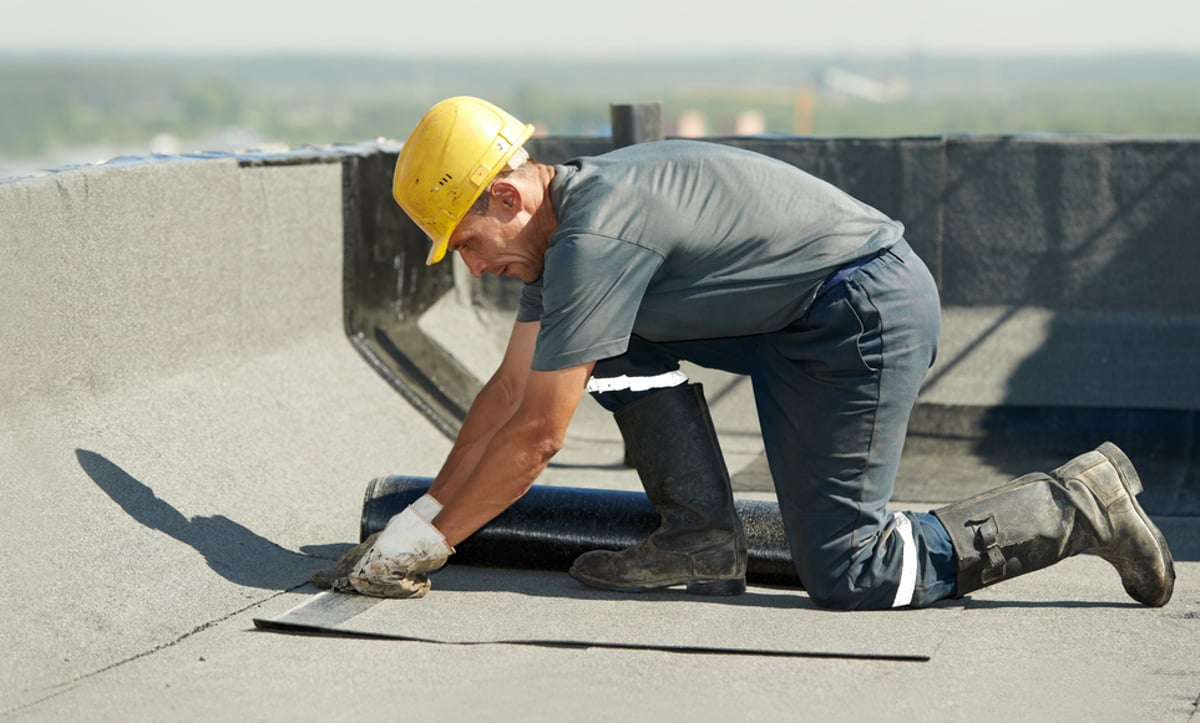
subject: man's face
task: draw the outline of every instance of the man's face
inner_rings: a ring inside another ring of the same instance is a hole
[[[516,276],[526,283],[536,281],[541,275],[544,264],[544,250],[537,250],[534,243],[523,234],[530,217],[529,212],[505,204],[503,199],[492,198],[486,214],[468,213],[449,239],[448,250],[457,252],[476,279],[488,272],[496,276]]]

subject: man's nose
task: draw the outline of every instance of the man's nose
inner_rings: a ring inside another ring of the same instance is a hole
[[[485,270],[483,261],[472,255],[464,249],[460,249],[459,253],[473,277],[477,278],[481,278]]]

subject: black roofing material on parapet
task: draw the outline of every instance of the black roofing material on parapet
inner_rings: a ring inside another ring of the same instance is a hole
[[[809,171],[905,223],[907,239],[933,272],[945,307],[1043,310],[1050,321],[1021,340],[1032,351],[1018,363],[978,382],[995,387],[985,396],[1002,400],[981,415],[973,400],[938,399],[940,418],[957,415],[979,428],[974,454],[1003,470],[1029,457],[1013,450],[1042,451],[1047,461],[1059,455],[1057,440],[1079,440],[1078,448],[1060,450],[1067,457],[1109,439],[1128,449],[1138,465],[1161,466],[1163,487],[1148,483],[1153,506],[1183,513],[1200,509],[1200,440],[1193,414],[1200,409],[1200,250],[1193,238],[1200,222],[1200,139],[1155,139],[1029,135],[890,138],[734,137],[705,139],[760,151]],[[346,319],[350,340],[376,369],[451,438],[481,383],[418,328],[415,319],[455,285],[450,262],[424,267],[428,241],[389,198],[394,150],[385,148],[370,156],[346,156]],[[550,164],[609,151],[614,140],[606,137],[532,138],[527,145],[533,158]],[[471,303],[504,310],[515,309],[520,280],[487,278],[471,284]],[[986,340],[990,329],[967,341],[967,350]],[[943,367],[956,362],[944,353]]]
[[[906,237],[935,274],[944,305],[1023,305],[1053,309],[1190,315],[1200,308],[1200,246],[1192,242],[1200,222],[1200,141],[1026,136],[957,136],[901,139],[717,138],[709,140],[747,148],[784,160],[838,186],[906,224]],[[360,173],[353,191],[375,195],[364,200],[361,243],[403,246],[416,258],[427,251],[428,240],[402,216],[389,197],[376,191],[390,190],[391,152],[381,153],[376,169],[372,177]],[[558,163],[576,156],[603,153],[612,147],[608,138],[540,138],[529,141],[530,154],[544,163]],[[436,291],[414,276],[406,263],[402,282],[370,290],[390,296],[369,301],[407,308],[432,302],[423,297]],[[444,266],[422,267],[418,277],[439,274]],[[387,265],[393,258],[376,247],[375,261]]]
[[[428,240],[394,202],[391,195],[391,179],[397,155],[394,150],[381,149],[372,155],[346,158],[343,165],[343,198],[344,256],[343,283],[345,328],[352,345],[402,396],[424,414],[447,437],[453,439],[480,384],[460,362],[421,332],[417,324],[421,315],[454,286],[450,263],[426,267]]]
[[[1099,311],[1191,314],[1200,308],[1200,246],[1193,242],[1200,212],[1200,140],[1029,135],[861,139],[839,138],[724,138],[716,140],[778,157],[830,182],[906,224],[906,237],[935,273],[944,305],[1019,305]]]

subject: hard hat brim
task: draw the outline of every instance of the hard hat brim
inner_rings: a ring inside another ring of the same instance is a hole
[[[447,250],[449,235],[440,240],[431,239],[432,243],[425,262],[426,266],[431,266],[443,260],[446,254]]]

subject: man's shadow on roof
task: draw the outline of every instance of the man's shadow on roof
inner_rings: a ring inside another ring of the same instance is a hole
[[[156,496],[152,489],[100,454],[77,448],[76,455],[80,465],[97,486],[134,519],[149,528],[158,530],[192,547],[203,556],[212,570],[231,582],[243,586],[274,590],[287,589],[303,583],[316,570],[326,566],[352,545],[346,544],[314,545],[301,547],[302,554],[288,550],[222,515],[186,517],[167,502]]]

